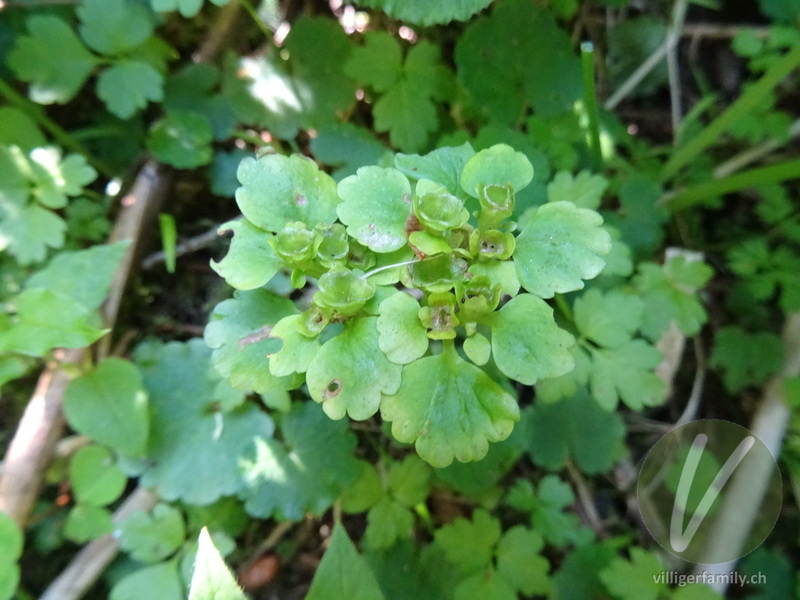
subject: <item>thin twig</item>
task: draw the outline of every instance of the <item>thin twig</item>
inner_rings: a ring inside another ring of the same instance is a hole
[[[772,139],[746,150],[741,153],[734,156],[716,167],[713,172],[714,179],[721,179],[741,170],[747,166],[769,154],[773,151],[784,146],[787,141],[797,138],[800,134],[800,119],[796,119],[791,125],[788,130],[786,141],[780,141]]]
[[[76,600],[84,595],[94,584],[98,578],[119,552],[119,544],[117,538],[112,535],[107,535],[93,541],[81,550],[45,591],[39,600]],[[123,503],[113,516],[113,521],[115,525],[119,524],[136,512],[148,512],[157,504],[157,497],[149,491],[143,488],[137,488]]]
[[[176,245],[175,250],[175,254],[176,258],[202,249],[212,244],[220,238],[219,225],[215,225],[213,228],[203,233],[188,239]],[[164,262],[167,256],[163,250],[152,253],[143,259],[141,265],[143,269],[148,270],[159,264]]]
[[[674,140],[677,144],[677,136],[682,118],[682,96],[680,80],[680,70],[677,49],[686,14],[688,0],[675,0],[672,23],[667,35],[668,50],[667,55],[667,64],[671,106],[671,117]]]

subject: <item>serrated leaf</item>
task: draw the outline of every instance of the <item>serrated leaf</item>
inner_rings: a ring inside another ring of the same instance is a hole
[[[120,523],[120,534],[119,539],[120,547],[125,550],[137,561],[152,563],[162,560],[175,552],[184,543],[185,531],[184,522],[181,513],[177,508],[162,503],[157,505],[148,513],[137,511]]]
[[[64,536],[74,542],[82,544],[98,538],[104,535],[112,533],[114,525],[110,512],[103,508],[96,506],[79,504],[71,509],[64,524]]]
[[[689,262],[682,256],[671,259],[663,266],[646,263],[639,264],[639,272],[634,282],[645,304],[645,310],[641,329],[643,334],[653,341],[657,340],[669,327],[671,321],[675,321],[682,332],[688,336],[696,334],[707,319],[706,313],[696,294],[712,276],[713,272],[709,266],[702,262]]]
[[[0,351],[12,351],[33,356],[43,356],[50,350],[57,347],[80,348],[87,346],[105,334],[107,330],[97,329],[87,324],[91,312],[64,294],[52,292],[46,289],[35,288],[26,290],[16,298],[17,321],[11,329],[0,333]]]
[[[613,348],[621,346],[628,342],[639,326],[643,315],[644,305],[641,299],[620,289],[615,289],[605,294],[597,289],[591,289],[576,299],[574,306],[574,314],[575,324],[581,333],[588,339],[602,346]]]
[[[719,329],[714,340],[714,344],[709,361],[709,365],[722,371],[725,387],[734,394],[749,385],[759,384],[766,380],[769,376],[779,371],[783,363],[784,349],[782,341],[779,336],[766,332],[751,334],[734,325]]]
[[[330,543],[317,570],[305,600],[340,600],[344,598],[351,600],[383,600],[384,598],[376,579],[363,557],[356,550],[341,523],[336,523]]]
[[[273,420],[250,402],[225,413],[218,408],[217,381],[210,366],[210,351],[201,340],[195,339],[185,343],[143,346],[136,350],[136,357],[141,369],[144,385],[150,396],[151,421],[146,468],[140,479],[141,486],[158,488],[160,498],[170,501],[179,499],[190,504],[205,505],[216,501],[222,496],[232,495],[240,490],[241,480],[237,472],[241,457],[254,440],[271,437],[274,427]]]
[[[614,547],[607,541],[603,543],[590,543],[576,549],[567,555],[560,568],[553,578],[553,589],[550,597],[554,600],[569,600],[581,598],[602,598],[606,596],[607,592],[599,579],[599,573],[615,559],[617,555]]]
[[[442,354],[419,359],[404,367],[401,386],[395,395],[385,396],[381,404],[381,416],[392,423],[392,435],[401,442],[414,443],[420,457],[436,467],[446,467],[455,458],[462,462],[482,459],[486,455],[490,442],[502,441],[510,434],[515,421],[519,419],[519,410],[516,400],[479,368],[461,359],[453,348],[446,348]]]
[[[189,600],[246,600],[246,597],[239,587],[234,576],[228,568],[212,540],[206,527],[202,527],[198,541],[198,548],[189,593]]]
[[[656,576],[665,571],[664,567],[655,555],[640,548],[630,548],[630,562],[620,558],[615,559],[599,573],[599,578],[610,592],[617,598],[621,600],[657,600],[666,589],[666,585],[658,581]]]
[[[550,566],[546,558],[539,555],[544,545],[541,535],[534,531],[518,525],[513,527],[504,533],[497,547],[496,553],[497,567],[497,574],[513,589],[519,591],[528,596],[539,595],[546,595],[550,590],[550,582],[548,573]]]
[[[328,509],[344,490],[352,484],[358,475],[360,463],[352,456],[357,442],[344,421],[331,421],[314,402],[296,403],[281,421],[282,442],[272,439],[257,439],[254,446],[240,462],[240,468],[246,483],[240,495],[245,499],[245,509],[252,515],[258,517],[276,516],[288,520],[300,520],[307,511],[319,516]]]
[[[447,558],[456,568],[459,572],[467,574],[484,569],[489,565],[494,553],[494,548],[501,536],[500,522],[483,509],[478,509],[473,513],[471,521],[461,517],[438,529],[434,534],[436,545],[442,548]]]
[[[96,445],[91,445],[80,449],[73,457],[70,463],[70,479],[77,501],[82,504],[94,506],[104,506],[111,503],[121,495],[127,482],[127,478],[117,466],[110,452],[104,448]]]
[[[213,134],[209,121],[205,116],[193,112],[177,111],[157,121],[151,129],[147,146],[160,161],[180,169],[189,169],[204,165],[210,162],[212,157],[211,143],[213,139]]]
[[[396,292],[380,303],[380,313],[377,320],[377,327],[379,334],[379,347],[389,360],[398,364],[407,364],[421,357],[428,349],[429,341],[426,328],[422,324],[419,318],[420,304],[410,295],[403,292]]]
[[[321,347],[319,337],[309,338],[298,331],[298,321],[302,319],[302,315],[289,315],[280,320],[272,329],[269,337],[281,340],[282,344],[280,350],[270,356],[269,365],[270,372],[277,377],[288,376],[294,373],[305,373],[314,358]]]
[[[267,357],[280,349],[280,342],[269,337],[272,327],[283,318],[297,311],[291,301],[266,290],[260,289],[243,292],[235,292],[233,298],[218,304],[212,312],[205,330],[205,342],[214,350],[212,361],[216,371],[230,383],[232,387],[248,392],[266,393],[283,386],[280,380],[270,373]]]
[[[26,289],[43,288],[69,297],[88,309],[98,308],[105,298],[112,280],[121,260],[129,245],[128,240],[109,245],[101,244],[83,250],[62,252],[53,258],[46,267],[30,277],[26,283]]]
[[[430,485],[432,473],[429,465],[411,453],[400,462],[396,462],[391,465],[389,472],[389,487],[393,496],[402,504],[408,507],[412,507],[425,501],[430,491]]]
[[[602,196],[608,185],[607,180],[599,175],[594,175],[588,171],[582,171],[576,176],[561,170],[547,186],[548,202],[569,201],[582,208],[597,209],[600,205]]]
[[[460,184],[460,178],[464,166],[475,153],[471,145],[467,142],[457,147],[446,147],[438,148],[423,156],[398,153],[395,157],[395,166],[405,175],[415,180],[426,179],[445,187],[452,194],[462,197],[465,196]]]
[[[34,185],[33,196],[42,204],[50,208],[64,208],[67,204],[68,196],[75,196],[81,194],[84,186],[95,180],[97,173],[88,163],[83,155],[71,154],[63,159],[61,150],[55,147],[46,147],[33,149],[29,154],[30,160],[30,174],[31,180]]]
[[[376,102],[373,109],[374,125],[375,130],[379,132],[388,132],[392,145],[405,152],[416,152],[425,146],[430,133],[436,130],[438,126],[438,120],[433,102],[425,96],[420,96],[412,83],[405,78],[394,85]]]
[[[625,428],[619,415],[605,410],[583,390],[574,396],[551,404],[537,404],[529,414],[526,424],[529,430],[528,447],[532,459],[537,465],[553,471],[560,470],[568,457],[572,457],[580,468],[587,474],[596,474],[605,472],[613,466],[617,449],[625,433]]]
[[[385,253],[397,250],[406,244],[405,225],[411,211],[411,187],[406,177],[396,169],[367,166],[358,169],[357,174],[343,179],[338,186],[338,193],[343,201],[337,208],[338,217],[347,227],[348,233],[362,244],[376,252]]]
[[[380,92],[386,92],[401,75],[403,58],[402,48],[396,39],[388,32],[380,31],[369,31],[364,36],[364,45],[353,49],[350,57],[345,65],[345,71],[351,78]]]
[[[522,232],[516,239],[516,248],[513,256],[520,282],[526,290],[543,298],[551,298],[556,293],[564,293],[584,288],[583,281],[597,276],[606,264],[601,257],[611,250],[611,237],[602,227],[602,217],[594,211],[577,207],[570,202],[553,202],[539,207]]]
[[[364,512],[368,510],[387,495],[384,488],[384,484],[375,467],[365,461],[359,461],[359,473],[357,479],[349,486],[344,491],[341,498],[342,510],[352,514]]]
[[[311,228],[319,224],[331,224],[337,219],[336,208],[339,202],[334,181],[317,167],[313,161],[297,155],[289,157],[278,155],[266,155],[257,160],[250,158],[241,161],[237,175],[242,185],[236,192],[236,201],[245,217],[256,226],[271,232],[278,232],[290,222],[302,222]]]
[[[6,249],[13,254],[21,265],[25,265],[40,262],[46,258],[48,248],[61,248],[64,244],[66,224],[58,215],[37,205],[33,205],[18,209],[16,213],[0,222],[0,249]]]
[[[531,294],[521,294],[508,302],[491,318],[492,336],[492,352],[498,367],[505,375],[527,385],[534,385],[539,378],[559,376],[570,371],[574,367],[573,357],[568,348],[575,342],[571,335],[557,326],[553,317],[553,310],[541,299]]]
[[[468,27],[456,46],[455,57],[459,77],[476,107],[493,120],[506,125],[516,125],[531,105],[539,116],[547,116],[571,110],[575,101],[581,98],[582,91],[580,62],[575,55],[568,35],[556,23],[552,13],[543,7],[533,6],[526,0],[507,0],[498,3],[490,15],[478,18]]]
[[[245,219],[239,219],[220,225],[219,232],[232,231],[234,235],[227,254],[220,262],[211,260],[211,267],[233,287],[240,290],[249,290],[261,287],[270,281],[278,271],[282,263],[269,241],[272,236],[268,233],[256,227]]]
[[[20,37],[8,57],[8,64],[20,79],[31,84],[28,93],[32,100],[41,104],[65,103],[74,97],[97,64],[97,60],[82,44],[69,25],[57,17],[49,15],[33,15],[26,20],[29,36]],[[54,53],[53,48],[59,49]]]
[[[522,190],[532,181],[534,173],[532,165],[524,154],[505,144],[498,144],[480,151],[473,156],[465,163],[460,178],[460,187],[472,197],[478,197],[480,186],[490,184],[503,185],[510,184],[515,192]]]
[[[619,399],[632,409],[639,410],[646,406],[658,406],[664,401],[665,382],[652,371],[662,362],[662,355],[658,350],[643,340],[636,339],[614,349],[593,349],[589,383],[592,394],[599,404],[608,411],[614,410]]]
[[[186,596],[180,574],[175,559],[170,561],[147,566],[128,574],[118,581],[111,590],[108,600],[138,600],[145,597],[149,600],[185,600]]]
[[[149,431],[148,399],[143,387],[141,375],[134,365],[122,359],[110,358],[103,361],[94,369],[70,382],[65,392],[64,409],[67,420],[75,430],[130,457],[140,457],[144,456]]]
[[[456,587],[453,594],[454,600],[516,600],[518,597],[512,588],[501,578],[497,576],[493,569],[489,568],[488,573],[476,573],[468,577],[459,583]]]
[[[411,538],[414,526],[414,518],[409,509],[393,499],[386,497],[381,500],[370,509],[367,518],[367,528],[364,535],[365,546],[371,550],[377,550],[391,547],[396,541]]]
[[[103,54],[110,55],[118,55],[134,48],[146,40],[153,33],[153,23],[146,8],[140,4],[123,0],[82,0],[77,10],[78,17],[81,21],[80,30],[81,36],[91,48]]]
[[[103,100],[110,112],[122,119],[127,119],[134,115],[136,111],[146,107],[149,101],[158,102],[163,99],[163,76],[149,64],[141,61],[120,61],[103,72],[98,78],[97,87],[98,97]]]
[[[347,322],[344,331],[324,344],[309,366],[306,377],[309,393],[316,402],[321,403],[326,414],[333,419],[341,419],[347,414],[355,420],[365,420],[377,412],[383,394],[394,394],[400,388],[401,366],[390,362],[380,349],[376,317],[361,317]]]
[[[492,0],[443,0],[432,5],[425,0],[363,0],[361,4],[381,9],[393,18],[413,24],[426,26],[437,24],[445,24],[455,20],[464,21],[490,4]]]
[[[151,4],[154,11],[161,12],[168,12],[178,10],[183,17],[188,18],[196,16],[200,11],[203,4],[203,0],[151,0]],[[222,6],[228,3],[228,0],[211,0],[212,3],[218,6]]]

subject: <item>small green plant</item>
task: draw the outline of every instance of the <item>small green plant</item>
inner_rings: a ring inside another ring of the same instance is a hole
[[[399,442],[414,443],[420,456],[436,467],[484,458],[489,443],[506,439],[520,415],[517,400],[503,384],[501,375],[527,385],[572,371],[574,337],[558,326],[545,299],[580,289],[601,271],[612,241],[598,212],[561,199],[530,210],[519,228],[514,196],[531,182],[535,172],[525,155],[502,143],[476,153],[469,144],[441,148],[426,156],[397,154],[394,167],[364,167],[337,184],[308,158],[273,154],[242,160],[238,174],[242,184],[235,196],[245,218],[222,227],[235,231],[229,254],[213,267],[239,292],[216,309],[206,334],[217,366],[236,388],[268,387],[263,379],[282,378],[284,384],[294,388],[305,381],[309,393],[330,418],[365,420],[379,412]],[[303,288],[313,278],[317,287],[306,309],[299,313],[262,290],[280,269],[289,269],[294,287]],[[238,327],[245,309],[252,326],[247,332]],[[252,344],[260,355],[230,352]]]

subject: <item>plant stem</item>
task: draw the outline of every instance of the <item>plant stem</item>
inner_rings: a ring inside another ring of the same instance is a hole
[[[687,143],[676,150],[662,171],[662,180],[669,180],[684,166],[690,162],[699,154],[711,145],[737,121],[756,108],[760,101],[771,91],[793,70],[800,64],[800,43],[774,63],[755,84],[750,87],[718,117]]]
[[[257,10],[252,5],[249,0],[241,0],[241,5],[249,15],[267,39],[272,40],[273,38],[273,33],[266,25],[258,14]]]
[[[672,212],[680,211],[695,205],[709,198],[726,194],[761,185],[783,181],[789,179],[800,178],[800,159],[795,159],[763,167],[747,170],[722,179],[701,183],[682,191],[671,197],[666,197],[659,201],[659,204],[668,206]]]
[[[412,264],[420,262],[420,258],[407,261],[383,266],[372,270],[365,274],[364,277],[367,278],[380,272],[394,268]]]
[[[600,142],[598,112],[594,75],[594,51],[592,42],[582,42],[581,47],[582,71],[583,79],[584,103],[589,123],[590,148],[594,165],[593,166],[595,171],[601,171],[603,166],[603,162]]]
[[[63,147],[84,156],[91,165],[107,179],[112,179],[115,175],[114,170],[99,159],[91,155],[75,138],[46,116],[40,107],[17,92],[0,78],[0,96],[4,97],[9,104],[13,105],[33,119],[45,130]]]

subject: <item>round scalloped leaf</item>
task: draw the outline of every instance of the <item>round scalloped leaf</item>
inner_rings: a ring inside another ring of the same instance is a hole
[[[455,459],[464,462],[482,459],[488,451],[489,443],[507,439],[519,417],[519,408],[515,399],[481,369],[461,359],[450,345],[441,354],[417,360],[404,367],[401,387],[395,395],[385,396],[381,404],[381,416],[392,423],[392,434],[398,441],[415,444],[419,456],[437,468],[445,467]]]
[[[527,385],[534,385],[539,378],[555,377],[569,372],[574,366],[574,360],[568,348],[574,344],[574,338],[556,325],[551,307],[541,299],[530,294],[523,294],[512,299],[498,312],[492,318],[492,352],[498,367],[506,376]]]
[[[578,208],[572,202],[557,201],[539,207],[523,231],[516,239],[516,247],[513,258],[521,284],[526,290],[543,298],[551,298],[556,293],[564,293],[584,288],[583,280],[595,278],[606,264],[602,257],[611,250],[611,238],[607,231],[602,228],[603,218],[596,212],[590,209]]]
[[[286,316],[297,312],[291,301],[266,290],[260,289],[234,293],[234,298],[224,301],[216,306],[205,329],[205,342],[214,350],[212,362],[217,372],[228,381],[233,388],[250,392],[266,393],[278,388],[285,388],[281,381],[270,373],[267,357],[280,349],[280,341],[270,337],[272,326]]]
[[[204,165],[210,162],[212,158],[211,143],[213,139],[213,134],[210,123],[206,117],[198,113],[186,111],[177,111],[155,122],[151,130],[147,146],[160,161],[180,169],[189,169]]]
[[[282,341],[281,349],[270,356],[269,365],[270,372],[277,377],[286,376],[296,373],[305,373],[309,365],[321,347],[318,337],[308,337],[299,332],[298,321],[304,317],[300,314],[286,316],[278,322],[270,333],[270,337],[278,339]]]
[[[338,192],[343,201],[338,207],[338,215],[341,221],[346,224],[348,233],[361,243],[376,252],[385,253],[397,250],[406,244],[405,228],[406,222],[411,212],[411,187],[407,178],[398,169],[369,166],[358,169],[357,174],[346,178],[339,183]]]
[[[445,24],[455,20],[466,21],[473,15],[487,7],[493,0],[442,0],[432,3],[428,0],[362,0],[360,4],[374,8],[382,9],[386,14],[395,19],[401,20],[414,25],[421,25],[425,26],[437,24]]]
[[[463,348],[468,358],[474,363],[479,366],[485,365],[488,361],[491,355],[491,345],[488,339],[480,333],[477,333],[464,340]]]
[[[510,184],[516,193],[526,187],[533,179],[533,168],[529,160],[523,153],[515,151],[512,147],[505,144],[497,144],[475,154],[466,163],[461,174],[460,184],[464,191],[477,199],[480,186],[491,184],[502,185]]]
[[[76,498],[79,503],[98,507],[107,505],[116,500],[123,493],[128,479],[116,464],[110,452],[101,446],[91,445],[80,449],[71,460],[69,469],[72,488]]]
[[[298,155],[288,157],[271,153],[258,159],[246,158],[241,162],[236,175],[242,185],[236,192],[236,201],[245,217],[256,226],[271,232],[278,232],[291,222],[304,222],[310,229],[319,224],[331,224],[337,219],[336,208],[339,201],[336,191],[336,185],[332,178],[320,170],[312,160]]]
[[[248,290],[261,287],[271,280],[280,268],[282,262],[269,243],[270,234],[256,227],[246,220],[242,219],[228,222],[220,226],[219,232],[232,231],[234,235],[227,255],[220,262],[211,260],[211,267],[233,287],[240,290]]]
[[[341,419],[347,414],[355,420],[363,420],[372,416],[378,409],[382,394],[393,394],[400,388],[401,366],[389,361],[379,347],[379,336],[375,316],[352,320],[347,323],[343,332],[324,344],[308,368],[306,380],[310,395],[316,402],[321,403],[326,414],[333,419]]]
[[[426,328],[422,324],[419,318],[420,304],[410,295],[403,292],[396,292],[381,302],[377,322],[377,328],[379,332],[379,346],[390,361],[400,364],[407,364],[421,357],[428,349],[429,341]]]

